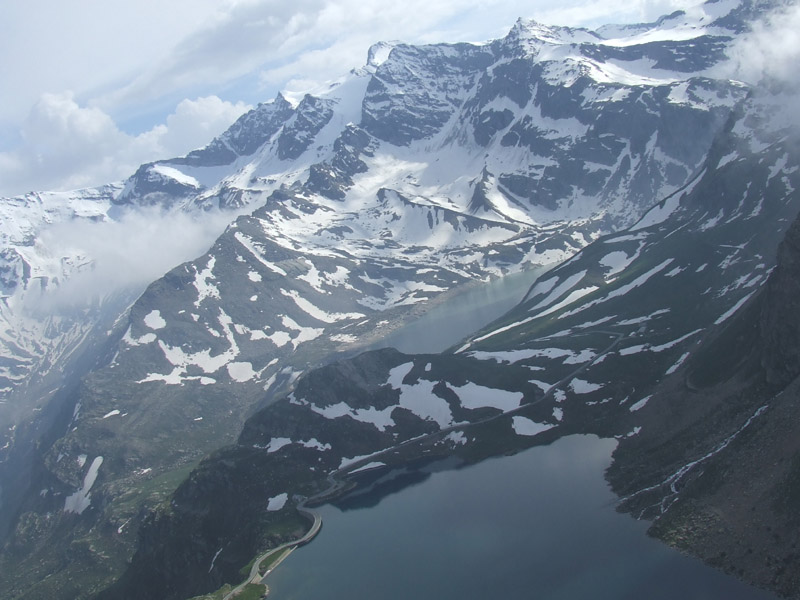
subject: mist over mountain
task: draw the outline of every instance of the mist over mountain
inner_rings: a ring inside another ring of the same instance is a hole
[[[767,432],[793,388],[796,338],[792,332],[792,233],[778,250],[800,207],[792,42],[763,46],[791,29],[797,7],[776,3],[718,0],[644,24],[585,30],[518,20],[506,37],[483,44],[375,45],[361,68],[295,103],[282,95],[256,106],[205,146],[181,157],[144,164],[123,183],[70,193],[38,193],[0,201],[0,462],[0,587],[8,598],[187,598],[234,582],[251,558],[301,526],[294,498],[321,492],[328,473],[365,464],[377,452],[386,464],[400,464],[426,453],[475,461],[580,432],[619,439],[609,478],[624,510],[652,521],[655,535],[751,582],[798,597],[793,538],[766,541],[765,527],[794,522],[792,469],[771,470],[772,444],[781,441],[783,460],[795,464],[790,428],[778,435],[762,433],[745,469],[709,482],[707,465],[735,465],[752,431]],[[513,310],[442,355],[406,355],[390,350],[360,353],[463,286],[552,264]],[[745,518],[717,513],[755,471],[773,507],[759,512],[763,531],[747,529]],[[263,500],[284,493],[290,502],[266,512]],[[766,568],[753,548],[771,553]]]

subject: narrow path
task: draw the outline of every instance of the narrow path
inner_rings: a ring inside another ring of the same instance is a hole
[[[319,512],[307,506],[310,503],[316,503],[339,492],[345,485],[343,481],[336,479],[336,475],[346,471],[350,467],[339,469],[328,474],[329,487],[311,497],[302,499],[297,505],[297,511],[302,515],[312,520],[312,524],[308,531],[299,539],[285,543],[267,551],[256,558],[251,567],[248,577],[224,596],[222,600],[230,600],[240,593],[246,585],[253,583],[258,585],[278,565],[276,564],[262,576],[259,573],[261,565],[266,559],[286,550],[292,550],[311,541],[320,531],[322,524],[322,519]]]
[[[293,549],[308,542],[315,537],[321,528],[322,522],[321,516],[317,511],[305,507],[305,503],[313,499],[307,499],[298,504],[297,509],[301,514],[312,519],[312,526],[302,537],[296,540],[282,544],[275,548],[269,550],[256,558],[250,570],[248,577],[223,597],[223,600],[230,600],[240,593],[249,583],[257,584],[262,582],[262,578],[259,572],[262,563],[267,559],[279,553]],[[316,497],[329,492],[330,487]],[[273,569],[271,569],[263,576],[265,577]]]

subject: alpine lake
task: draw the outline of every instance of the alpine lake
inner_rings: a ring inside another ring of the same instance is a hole
[[[319,508],[324,523],[321,532],[312,542],[293,551],[266,579],[272,600],[324,600],[362,598],[389,600],[466,600],[491,598],[553,600],[674,600],[771,600],[777,596],[754,588],[646,536],[649,523],[615,511],[616,498],[603,477],[617,441],[589,435],[572,435],[543,446],[461,467],[452,459],[391,470],[376,470],[360,474],[361,485],[345,497]],[[408,352],[439,352],[453,345],[478,327],[488,323],[520,301],[543,268],[471,288],[432,308],[422,317],[392,334],[381,343]]]

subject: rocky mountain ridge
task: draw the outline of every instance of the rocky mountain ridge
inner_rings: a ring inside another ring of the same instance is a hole
[[[645,323],[672,323],[660,306],[648,314],[618,315],[622,325],[609,333],[610,308],[661,281],[669,290],[716,238],[735,245],[751,225],[793,218],[790,187],[794,157],[775,139],[759,141],[753,120],[770,108],[746,99],[751,90],[742,83],[709,77],[754,6],[726,1],[706,3],[698,14],[675,13],[653,24],[591,32],[520,21],[506,38],[484,45],[378,46],[367,64],[327,90],[294,103],[281,96],[252,110],[207,147],[181,158],[145,165],[105,202],[97,217],[114,220],[116,212],[154,206],[201,215],[212,209],[239,213],[205,255],[177,267],[148,286],[120,323],[118,353],[82,381],[63,435],[42,452],[40,479],[32,483],[3,558],[9,593],[87,596],[117,578],[131,556],[147,510],[166,499],[203,455],[234,439],[248,414],[298,386],[296,401],[249,446],[272,455],[272,439],[289,439],[285,448],[319,457],[330,440],[313,431],[302,439],[280,429],[296,419],[325,425],[325,414],[351,419],[371,435],[331,454],[332,464],[391,442],[387,427],[416,434],[503,411],[487,395],[538,407],[518,427],[576,430],[597,411],[609,425],[597,433],[627,436],[646,400],[629,397],[615,409],[583,371],[569,390],[587,403],[564,402],[553,383],[603,355],[603,365],[643,363],[684,350],[699,335],[684,324],[654,331],[646,343],[634,338]],[[393,384],[382,405],[326,406],[299,396],[301,374],[364,347],[421,307],[460,284],[567,259],[583,248],[593,266],[573,272],[575,258],[536,285],[520,308],[493,332],[482,332],[457,354],[425,363],[413,358],[408,373],[379,372],[377,387]],[[775,246],[758,234],[749,249],[717,254],[714,294],[728,303],[712,305],[718,319],[766,280]],[[237,560],[263,543],[273,522],[268,514],[263,528],[195,583],[204,587],[232,577]],[[662,251],[661,239],[680,231],[692,232],[685,248]],[[577,334],[576,348],[554,348],[547,336]],[[159,535],[143,529],[143,540],[183,534],[166,519]],[[221,532],[215,532],[186,566],[194,570]],[[499,383],[494,363],[506,366],[518,390]],[[758,185],[731,191],[728,179],[744,184],[745,165]],[[487,379],[469,383],[461,372],[475,366]],[[708,326],[709,308],[695,314],[696,327]],[[523,379],[523,373],[545,369],[548,379]],[[770,202],[760,207],[756,190],[769,190]],[[600,237],[632,224],[633,230],[609,239]],[[520,351],[533,365],[503,358]],[[418,405],[421,392],[440,412]],[[634,368],[644,382],[653,370]],[[731,194],[743,199],[730,208]],[[11,434],[9,449],[20,444]]]

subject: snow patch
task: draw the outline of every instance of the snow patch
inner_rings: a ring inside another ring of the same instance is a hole
[[[145,325],[151,329],[156,330],[161,329],[165,327],[167,323],[163,318],[159,310],[153,310],[143,318]]]
[[[386,463],[378,461],[373,461],[351,471],[348,473],[353,474],[386,466]]]
[[[325,311],[321,309],[303,297],[295,290],[286,290],[280,289],[281,293],[285,296],[290,298],[294,301],[298,308],[312,317],[324,323],[333,323],[341,320],[365,318],[365,315],[361,313],[333,313]]]
[[[574,393],[581,394],[585,394],[593,392],[602,389],[603,386],[598,384],[592,383],[578,378],[574,378],[569,384]]]
[[[254,371],[250,362],[230,362],[226,366],[229,376],[235,381],[241,383],[254,379],[259,374],[255,371]]]
[[[234,235],[235,239],[260,263],[275,273],[282,276],[286,277],[287,275],[286,271],[264,258],[263,253],[259,251],[255,242],[240,232],[236,232]]]
[[[562,317],[571,316],[579,312],[607,301],[620,296],[624,296],[632,290],[643,285],[652,277],[663,270],[673,262],[674,258],[669,258],[641,275],[631,282],[627,284],[615,289],[605,296],[591,301],[584,305],[563,314]]]
[[[727,311],[724,313],[714,321],[714,325],[719,325],[729,318],[745,304],[755,292],[750,293],[742,298]]]
[[[402,386],[399,406],[408,410],[423,420],[435,421],[440,428],[445,428],[454,424],[453,416],[447,401],[435,395],[433,391],[435,384],[424,380],[412,386]]]
[[[526,436],[534,436],[557,426],[553,424],[543,423],[538,423],[522,416],[513,416],[512,421],[512,428],[517,435]]]
[[[222,551],[224,549],[221,547],[215,554],[211,561],[210,566],[208,572],[209,574],[212,571],[216,560]]]
[[[274,512],[283,509],[285,505],[288,500],[288,493],[284,492],[268,499],[267,511]]]
[[[300,443],[303,447],[313,449],[320,451],[324,451],[331,450],[332,448],[331,444],[327,443],[323,444],[315,438],[311,438],[310,440],[304,441]]]
[[[677,371],[678,368],[683,364],[690,354],[690,352],[685,352],[665,373],[666,375],[670,375]]]
[[[131,332],[131,327],[126,332],[122,339],[126,344],[133,347],[145,344],[151,343],[157,339],[157,337],[155,333],[150,332],[138,338],[132,337]]]
[[[538,314],[537,317],[543,317],[553,313],[579,300],[585,296],[599,289],[599,286],[590,286],[572,291],[568,296],[548,309]]]
[[[258,448],[267,449],[267,453],[273,453],[288,445],[292,444],[292,440],[290,438],[280,437],[272,438],[267,446]]]
[[[183,185],[200,189],[202,186],[198,180],[184,173],[173,167],[157,163],[151,166],[151,170],[163,176],[174,180]]]
[[[199,308],[201,303],[206,299],[210,298],[220,300],[220,293],[218,289],[212,282],[214,278],[213,270],[215,265],[216,258],[212,255],[208,261],[205,268],[195,274],[195,279],[193,283],[198,293],[198,297],[194,304],[194,306]]]
[[[546,393],[552,386],[553,385],[542,381],[533,379],[528,382],[538,387],[542,392]]]
[[[517,392],[513,392],[480,386],[471,382],[467,382],[464,386],[459,387],[453,386],[452,388],[459,397],[461,404],[464,408],[472,410],[487,407],[495,408],[503,412],[507,412],[519,407],[522,400],[523,396]]]
[[[675,210],[680,205],[680,198],[677,193],[663,200],[663,201],[651,209],[643,216],[641,220],[628,230],[632,232],[647,228],[664,222]]]
[[[450,441],[455,445],[466,445],[468,441],[464,432],[462,431],[453,431],[444,437],[444,440]]]
[[[81,514],[91,505],[91,496],[90,492],[96,480],[99,469],[103,462],[103,456],[98,456],[92,462],[87,473],[84,478],[82,487],[74,493],[65,499],[64,512],[69,512]]]
[[[392,406],[379,410],[374,407],[362,408],[355,409],[351,407],[343,401],[336,404],[323,407],[318,406],[312,403],[309,406],[311,410],[327,419],[334,419],[346,416],[360,422],[372,424],[382,433],[387,428],[395,425],[391,415],[396,406]]]
[[[534,306],[530,308],[530,312],[535,312],[549,305],[571,289],[581,281],[586,274],[586,270],[584,270],[570,276],[549,293],[546,298]]]
[[[652,394],[643,398],[635,403],[629,407],[629,412],[634,412],[639,410],[644,407],[647,403],[652,397]]]
[[[337,470],[341,470],[349,466],[362,460],[367,459],[377,454],[383,453],[379,451],[370,454],[351,457],[352,458],[343,457]]]

